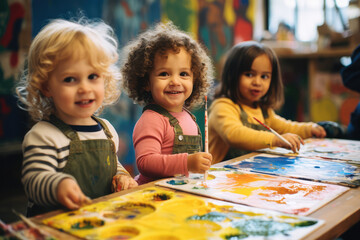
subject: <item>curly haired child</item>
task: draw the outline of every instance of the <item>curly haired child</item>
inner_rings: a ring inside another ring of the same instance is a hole
[[[210,168],[212,158],[211,154],[202,151],[201,133],[194,117],[188,109],[202,102],[211,84],[213,77],[213,69],[211,61],[203,47],[187,33],[180,30],[170,22],[166,23],[161,23],[139,35],[135,40],[128,44],[125,61],[122,68],[123,80],[123,87],[134,102],[145,106],[142,115],[136,124],[133,134],[133,142],[135,150],[137,167],[140,173],[135,178],[140,185],[157,179],[178,175],[188,175],[189,171],[195,173],[203,173]]]
[[[249,152],[268,147],[281,147],[291,149],[295,152],[300,148],[300,144],[304,144],[302,138],[308,138],[313,136],[320,137],[325,137],[326,133],[323,127],[311,122],[303,123],[287,120],[277,115],[274,110],[282,104],[283,100],[283,87],[278,59],[273,50],[263,44],[253,41],[246,41],[238,44],[232,47],[229,52],[222,72],[221,83],[215,94],[215,99],[212,103],[209,109],[209,150],[214,159],[214,163],[234,158]],[[292,146],[288,145],[257,122],[254,117],[269,126],[282,135]]]
[[[96,198],[117,191],[138,186],[135,181],[118,161],[116,153],[118,148],[118,136],[113,126],[106,120],[95,116],[107,105],[111,104],[117,100],[120,94],[118,87],[120,79],[120,73],[117,66],[118,58],[118,45],[111,27],[101,21],[91,21],[82,17],[79,21],[71,21],[60,19],[53,20],[40,31],[32,42],[29,51],[27,68],[17,89],[21,107],[27,110],[36,123],[25,136],[23,143],[23,153],[22,180],[28,199],[27,216],[32,216],[64,206],[69,209],[77,209],[84,203],[88,203],[91,198]]]

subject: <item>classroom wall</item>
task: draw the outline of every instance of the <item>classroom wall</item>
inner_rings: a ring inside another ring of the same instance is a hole
[[[24,57],[31,40],[47,22],[50,18],[67,18],[76,17],[77,13],[81,12],[90,18],[102,18],[113,27],[119,39],[121,49],[127,42],[155,23],[161,21],[171,20],[180,28],[190,33],[207,47],[216,67],[217,77],[220,73],[221,64],[227,50],[236,43],[252,39],[255,20],[255,5],[260,1],[254,0],[200,0],[196,1],[190,0],[177,1],[173,0],[85,0],[57,0],[6,0],[1,2],[0,27],[0,110],[1,115],[0,122],[0,147],[7,151],[5,146],[16,145],[18,151],[24,135],[30,126],[27,113],[17,108],[13,90],[23,65]],[[119,158],[124,166],[133,174],[137,174],[131,137],[133,128],[141,113],[141,108],[128,99],[123,93],[119,102],[115,105],[105,110],[102,116],[108,119],[115,127],[121,140],[119,147]],[[203,132],[204,116],[202,109],[193,111]],[[14,55],[18,57],[14,66]],[[26,33],[26,38],[22,37]]]

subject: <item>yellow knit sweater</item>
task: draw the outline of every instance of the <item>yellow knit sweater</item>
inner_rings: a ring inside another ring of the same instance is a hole
[[[212,103],[209,109],[209,150],[213,157],[213,164],[216,163],[221,162],[227,153],[230,147],[238,148],[246,150],[253,151],[264,148],[271,147],[272,142],[275,135],[271,132],[255,130],[251,128],[244,126],[240,119],[240,115],[241,111],[240,107],[228,98],[219,98]],[[268,109],[268,118],[265,119],[260,108],[252,108],[246,105],[241,105],[242,109],[248,114],[248,123],[259,124],[252,118],[255,117],[269,126],[280,134],[289,133],[297,134],[305,139],[311,137],[312,122],[303,123],[287,120],[277,115],[276,114],[273,109]]]

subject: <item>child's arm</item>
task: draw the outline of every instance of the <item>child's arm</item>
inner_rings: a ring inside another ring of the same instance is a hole
[[[172,154],[172,150],[174,139],[174,132],[169,123],[168,119],[152,111],[145,111],[135,126],[133,134],[133,141],[135,150],[137,166],[140,173],[151,178],[159,178],[173,176],[176,174],[188,175],[188,171],[187,167],[188,161],[187,162],[188,153]]]
[[[232,147],[239,148],[252,151],[257,150],[263,148],[271,147],[274,134],[266,131],[261,131],[257,130],[244,126],[240,118],[241,111],[238,105],[234,104],[230,99],[224,98],[215,100],[211,106],[209,118],[209,132],[210,136],[214,130],[218,136],[226,143]],[[252,116],[249,116],[249,119],[252,119]],[[254,119],[253,122],[258,124]]]
[[[117,174],[113,177],[112,182],[111,188],[112,192],[117,192],[123,190],[134,188],[134,187],[138,186],[137,182],[136,182],[121,164],[117,160]]]
[[[114,192],[118,192],[124,190],[133,188],[138,186],[137,182],[130,176],[125,174],[118,174],[114,176],[112,182],[112,191]]]
[[[58,186],[57,195],[59,203],[68,208],[69,209],[77,209],[81,207],[82,205],[91,203],[91,201],[88,197],[84,195],[77,183],[76,181],[70,178],[64,178],[59,184]]]
[[[200,153],[190,154],[188,155],[187,164],[188,171],[195,173],[205,173],[205,171],[209,170],[212,160],[212,155],[208,153],[204,152],[198,152]]]
[[[287,120],[276,114],[273,110],[268,110],[269,116],[269,125],[276,131],[280,133],[291,133],[299,135],[300,137],[304,139],[312,137],[317,137],[321,138],[326,137],[326,132],[324,128],[317,124],[312,122],[299,122],[295,121]]]
[[[61,143],[68,141],[66,136],[50,123],[44,122],[39,122],[25,136],[23,143],[23,152],[24,156],[22,170],[22,181],[24,188],[26,194],[31,201],[40,206],[51,207],[59,205],[58,192],[58,186],[64,179],[73,178],[71,175],[65,174],[59,171],[66,166],[63,160],[67,155],[69,150]]]
[[[312,136],[319,138],[323,138],[326,137],[326,133],[325,129],[321,126],[317,124],[313,124],[311,130]]]

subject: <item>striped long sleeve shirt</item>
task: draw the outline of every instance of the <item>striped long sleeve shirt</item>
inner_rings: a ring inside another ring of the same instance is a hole
[[[41,206],[47,207],[58,206],[57,193],[57,187],[61,180],[65,178],[71,178],[75,180],[73,176],[62,172],[68,160],[70,139],[65,136],[59,129],[49,122],[44,121],[40,121],[32,127],[32,128],[25,136],[23,143],[23,155],[24,157],[22,167],[22,182],[29,201]],[[100,125],[96,126],[88,126],[82,131],[77,131],[80,140],[99,139],[107,139],[105,134]],[[113,141],[118,152],[119,139],[115,129],[107,120],[102,119],[108,127],[113,137]],[[118,161],[117,166],[117,174],[129,174]]]

